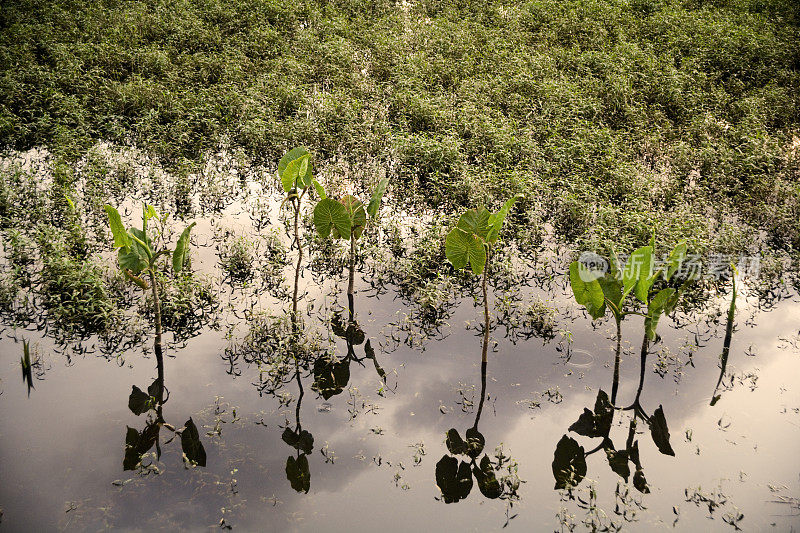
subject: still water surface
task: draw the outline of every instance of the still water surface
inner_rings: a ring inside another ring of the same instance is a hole
[[[307,332],[315,331],[340,361],[335,368],[313,359],[283,366],[279,387],[264,387],[276,368],[249,362],[235,353],[254,316],[242,311],[256,301],[263,312],[281,317],[289,305],[257,288],[223,287],[223,328],[205,329],[184,346],[167,349],[165,382],[169,395],[161,413],[165,422],[179,429],[192,418],[205,454],[205,466],[185,466],[181,438],[162,426],[157,446],[146,451],[141,468],[123,470],[127,433],[145,430],[149,414],[134,415],[128,404],[133,384],[144,390],[156,376],[154,357],[134,348],[110,360],[91,351],[71,354],[35,332],[6,329],[0,345],[3,355],[0,371],[0,528],[8,530],[94,530],[111,526],[123,530],[232,528],[267,531],[392,531],[583,530],[608,526],[640,531],[797,530],[800,526],[800,386],[799,299],[789,292],[769,310],[758,310],[758,298],[740,293],[729,358],[719,387],[720,363],[730,291],[709,301],[703,310],[676,323],[666,318],[658,325],[663,339],[649,349],[639,404],[650,417],[662,405],[674,456],[660,453],[641,419],[635,436],[649,494],[634,488],[632,463],[628,483],[612,471],[604,449],[586,456],[587,476],[574,491],[555,490],[552,465],[557,444],[566,433],[589,453],[603,441],[567,431],[586,408],[593,409],[599,389],[611,394],[614,357],[613,321],[591,322],[571,300],[560,274],[550,283],[536,282],[536,271],[520,261],[516,267],[528,277],[513,291],[523,304],[539,299],[556,310],[550,334],[516,335],[501,323],[492,328],[493,346],[485,372],[485,401],[481,405],[481,311],[473,297],[460,298],[445,320],[428,330],[405,319],[410,307],[391,285],[375,291],[369,274],[358,279],[354,305],[356,317],[375,354],[371,359],[357,333],[348,344],[329,323],[334,311],[347,318],[344,277],[304,276]],[[480,492],[477,480],[466,498],[447,505],[437,484],[437,463],[449,453],[444,438],[451,427],[462,436],[476,424],[485,441],[485,453],[498,468],[502,497],[490,499]],[[639,389],[642,321],[626,318],[618,405],[630,405]],[[210,217],[198,225],[195,267],[221,279]],[[43,367],[31,393],[19,378],[23,336],[42,354]],[[625,449],[632,410],[615,413],[610,435],[617,449]],[[220,224],[251,232],[250,221],[232,205]],[[565,272],[554,254],[546,260],[557,274]],[[491,298],[501,300],[506,291],[497,289]]]

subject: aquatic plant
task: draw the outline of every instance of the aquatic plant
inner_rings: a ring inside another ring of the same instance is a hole
[[[300,237],[300,225],[301,203],[309,188],[313,184],[318,185],[312,174],[311,154],[305,147],[295,147],[284,155],[278,163],[277,174],[286,196],[282,203],[281,208],[288,202],[292,206],[293,212],[294,244],[297,248],[298,254],[295,271],[292,301],[292,311],[291,316],[294,333],[298,331],[297,325],[298,321],[297,310],[299,280],[303,256],[303,247]]]
[[[384,178],[378,182],[373,190],[370,201],[365,209],[363,202],[351,195],[347,195],[337,200],[327,197],[324,189],[318,182],[314,182],[317,193],[321,198],[314,209],[314,225],[319,235],[324,238],[331,236],[335,239],[349,240],[350,245],[349,258],[348,299],[352,303],[354,286],[354,277],[356,253],[356,241],[360,238],[367,226],[369,220],[375,220],[378,214],[381,200],[388,184],[388,178]]]
[[[125,276],[145,291],[151,288],[155,313],[154,321],[155,329],[154,350],[159,371],[158,382],[163,386],[162,322],[159,286],[156,276],[158,271],[158,261],[161,256],[172,255],[172,270],[177,273],[183,269],[188,253],[190,232],[195,223],[191,224],[184,229],[172,251],[165,249],[155,251],[153,241],[148,234],[148,220],[159,218],[153,207],[143,203],[142,228],[125,228],[118,210],[110,205],[104,206],[114,240],[114,247],[118,249],[118,263]],[[149,276],[149,285],[145,278]]]
[[[612,405],[616,401],[622,334],[621,328],[623,319],[629,315],[644,316],[646,340],[656,340],[656,328],[661,316],[671,313],[675,309],[680,295],[694,279],[696,272],[690,272],[678,286],[661,288],[655,293],[652,288],[662,286],[656,284],[660,276],[665,284],[678,279],[675,275],[680,271],[687,256],[688,246],[686,241],[678,242],[662,265],[655,266],[655,238],[653,234],[649,245],[638,248],[630,256],[621,270],[613,254],[610,261],[593,254],[590,260],[600,265],[587,265],[581,260],[573,262],[569,269],[569,281],[576,302],[584,306],[593,320],[601,319],[609,309],[616,323],[616,344],[614,373],[615,379],[611,399]],[[647,306],[645,313],[641,312],[636,300]],[[632,294],[636,299],[629,298]]]
[[[501,209],[495,213],[490,212],[484,207],[469,209],[461,215],[457,224],[447,235],[445,242],[445,252],[448,260],[456,270],[464,269],[469,265],[474,275],[482,275],[481,283],[484,307],[484,337],[482,349],[482,362],[486,363],[490,328],[489,310],[487,288],[487,279],[491,261],[491,256],[493,248],[499,240],[501,230],[505,219],[514,204],[523,195],[516,195],[505,202]]]

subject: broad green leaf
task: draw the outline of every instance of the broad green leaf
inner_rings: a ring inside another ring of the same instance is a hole
[[[310,152],[304,147],[300,146],[294,148],[288,152],[279,160],[277,172],[279,177],[282,177],[283,174],[288,165],[293,161],[298,159],[306,155],[310,156]]]
[[[133,274],[128,270],[124,270],[125,276],[137,285],[144,290],[146,290],[149,288],[145,280]]]
[[[340,200],[340,202],[345,208],[350,218],[351,228],[351,232],[355,239],[359,239],[363,231],[367,221],[367,216],[362,202],[350,194]]]
[[[605,303],[604,294],[601,285],[597,280],[592,278],[591,272],[579,262],[575,261],[570,266],[570,283],[576,302],[580,305],[584,305],[592,318],[597,319],[601,317],[605,314]],[[585,281],[585,279],[592,279],[589,281]]]
[[[137,275],[147,268],[148,268],[149,264],[148,258],[139,253],[141,247],[137,245],[129,248],[120,248],[118,252],[118,259],[120,268],[124,271],[130,271],[133,275]]]
[[[644,246],[634,251],[628,259],[623,271],[623,280],[624,294],[623,298],[633,290],[635,294],[643,303],[647,303],[647,294],[652,284],[652,248],[649,246]]]
[[[324,199],[328,197],[327,196],[324,188],[316,179],[312,179],[316,192],[320,199]]]
[[[373,191],[373,193],[368,205],[366,211],[370,218],[375,218],[378,213],[382,197],[387,187],[390,178],[385,178],[380,180]]]
[[[332,227],[336,229],[339,237],[349,241],[351,230],[351,221],[344,204],[330,198],[326,198],[319,201],[315,207],[313,217],[316,230],[321,237],[326,238],[331,234]]]
[[[469,264],[474,274],[479,275],[482,273],[486,262],[486,252],[483,241],[478,237],[465,231],[458,227],[455,227],[449,232],[446,238],[446,257],[457,270],[463,269]]]
[[[109,223],[114,239],[114,247],[129,248],[131,245],[130,239],[122,222],[119,212],[113,207],[107,204],[104,207],[109,219]]]
[[[621,314],[622,308],[622,295],[623,295],[621,282],[613,276],[607,275],[598,278],[597,281],[600,285],[604,295],[607,301],[610,302],[609,307],[617,318]]]
[[[487,242],[494,244],[498,241],[502,226],[507,215],[514,204],[517,200],[523,198],[523,195],[515,195],[515,196],[506,201],[502,208],[496,213],[491,215],[488,222],[489,229],[486,237]]]
[[[153,253],[150,240],[144,232],[136,228],[130,228],[128,234],[131,241],[131,247],[137,250],[140,256],[145,257],[149,259],[153,257]]]
[[[303,189],[311,184],[309,168],[310,155],[306,154],[288,163],[280,176],[281,181],[284,191],[288,193],[293,189]],[[308,185],[304,184],[307,177],[308,179]]]
[[[486,242],[489,229],[489,219],[491,214],[484,206],[477,209],[469,209],[462,214],[456,226],[467,233],[475,235]]]
[[[664,311],[670,304],[676,290],[672,288],[666,288],[658,292],[649,303],[647,316],[645,319],[645,328],[648,338],[653,342],[656,338],[656,328],[660,318]]]
[[[670,255],[667,262],[666,278],[668,281],[680,268],[687,255],[688,245],[686,241],[681,241],[675,246]]]
[[[191,230],[195,225],[195,221],[188,226],[184,230],[179,238],[174,251],[172,260],[173,266],[173,270],[176,272],[180,272],[183,268],[188,251],[190,240],[190,234]]]

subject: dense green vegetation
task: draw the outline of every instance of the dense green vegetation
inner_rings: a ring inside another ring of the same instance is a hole
[[[224,141],[271,167],[289,147],[304,144],[318,157],[317,167],[343,161],[366,183],[368,170],[381,166],[402,190],[426,190],[426,195],[406,195],[429,204],[468,205],[531,189],[520,216],[551,221],[560,236],[596,244],[644,245],[651,223],[657,223],[667,244],[686,234],[701,248],[714,239],[717,249],[741,249],[755,233],[741,225],[767,230],[769,242],[778,249],[800,246],[797,131],[800,114],[800,9],[794,0],[726,0],[708,1],[630,0],[434,2],[270,1],[22,1],[4,4],[0,13],[0,143],[17,149],[45,145],[63,161],[72,161],[99,139],[135,145],[159,157],[170,169],[189,168]]]

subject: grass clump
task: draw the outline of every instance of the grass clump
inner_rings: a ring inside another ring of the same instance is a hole
[[[459,2],[374,3],[367,6],[343,0],[282,4],[274,2],[172,2],[99,4],[86,1],[25,0],[3,9],[0,47],[0,143],[16,149],[47,145],[59,160],[76,161],[98,140],[134,145],[157,157],[170,170],[202,163],[207,154],[227,141],[256,163],[273,163],[291,146],[302,143],[315,155],[315,165],[321,170],[343,159],[354,166],[368,159],[383,168],[412,204],[449,208],[496,201],[522,191],[536,191],[557,233],[570,241],[614,229],[610,221],[632,211],[665,221],[673,211],[718,221],[732,213],[742,224],[766,231],[768,245],[788,251],[800,247],[797,134],[800,123],[800,77],[796,59],[800,50],[800,14],[794,0],[716,0],[710,3],[669,0],[567,0],[487,1],[479,7]],[[634,245],[645,244],[644,227],[635,217],[619,231]]]

